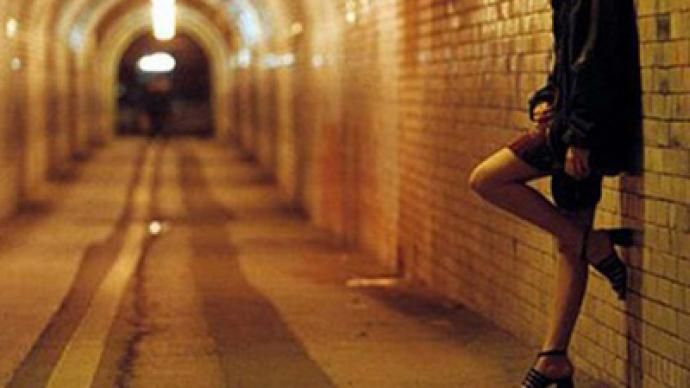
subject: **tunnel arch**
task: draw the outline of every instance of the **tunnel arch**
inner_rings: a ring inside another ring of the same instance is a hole
[[[109,26],[108,19],[118,3],[111,0],[104,0],[91,4],[75,0],[66,4],[67,8],[57,14],[54,23],[55,32],[61,42],[62,49],[56,51],[54,62],[67,71],[73,66],[78,70],[76,78],[67,77],[58,81],[62,83],[61,88],[76,95],[76,106],[64,106],[64,110],[78,111],[83,116],[88,116],[89,111],[99,111],[105,107],[106,112],[113,113],[108,104],[103,101],[104,92],[89,90],[90,85],[99,84],[91,81],[102,79],[97,75],[86,77],[83,71],[87,64],[97,58],[103,43],[93,39],[85,39],[79,47],[69,47],[70,29],[76,22],[84,29],[83,36],[93,37],[98,30],[106,24],[107,31],[102,34],[105,40],[114,28],[112,19]],[[244,7],[253,6],[253,10],[265,15],[265,19],[275,23],[271,36],[267,36],[250,49],[257,57],[280,49],[276,48],[291,47],[292,35],[289,31],[293,21],[303,21],[301,2],[288,6],[280,0],[265,0],[261,1],[243,1]],[[188,0],[177,4],[182,12],[178,12],[178,18],[184,18],[188,12],[203,5],[207,11],[194,11],[196,15],[206,19],[202,26],[217,29],[222,37],[230,35],[231,39],[227,45],[226,58],[231,58],[232,51],[236,52],[243,46],[237,37],[240,32],[236,25],[237,20],[232,18],[226,11],[231,1]],[[90,138],[93,143],[102,143],[110,138],[112,123],[110,114],[106,114],[104,119],[102,115],[93,119],[98,124],[96,129],[85,135],[87,128],[72,129],[67,121],[62,126],[78,134],[72,136],[83,140],[76,142],[82,144],[86,142],[85,138]],[[229,123],[222,116],[232,117],[231,111],[237,106],[227,105],[215,111],[227,113],[216,117],[218,136],[227,137]],[[225,34],[218,21],[209,16],[210,10],[215,10],[225,16],[224,21],[235,33]],[[120,20],[129,18],[130,12],[117,17],[113,23],[119,24]],[[149,5],[147,1],[138,3],[145,14]],[[99,101],[98,107],[93,107],[93,101]],[[228,68],[227,73],[233,73],[233,69]],[[251,83],[259,82],[252,77]],[[180,20],[181,29],[185,21]],[[229,80],[230,74],[223,76]],[[223,94],[218,105],[222,103]]]
[[[284,7],[280,1],[270,0],[219,0],[215,1],[207,0],[184,0],[178,2],[178,6],[203,9],[210,15],[223,15],[225,19],[221,22],[233,28],[235,40],[233,47],[247,46],[265,41],[266,36],[262,34],[254,38],[252,28],[257,28],[262,31],[269,31],[273,25],[280,31],[284,29],[282,21]],[[102,0],[95,2],[90,2],[86,0],[73,0],[66,4],[56,28],[57,35],[65,40],[78,36],[89,36],[108,16],[116,7],[121,6],[137,7],[143,4],[149,4],[148,1],[134,1],[125,5],[119,0]],[[82,45],[75,42],[75,51],[79,51]],[[213,18],[209,17],[211,22],[216,22]]]
[[[178,5],[186,11],[179,13],[181,17],[193,8],[204,21],[202,26],[215,29],[225,43],[225,57],[211,63],[224,63],[219,74],[229,81],[222,86],[225,90],[217,100],[229,99],[232,94],[233,104],[214,103],[215,111],[223,112],[226,118],[217,116],[215,121],[226,120],[217,126],[219,136],[224,136],[224,128],[229,128],[233,110],[239,111],[256,99],[269,96],[268,103],[258,107],[255,117],[268,117],[266,111],[281,110],[284,122],[291,122],[298,132],[309,131],[319,134],[324,127],[328,128],[329,136],[340,137],[342,128],[335,124],[336,112],[340,110],[340,98],[324,99],[319,97],[327,93],[333,96],[340,96],[342,86],[336,81],[340,70],[340,36],[346,27],[342,7],[332,1],[302,0],[291,2],[277,0],[178,0]],[[41,0],[32,0],[25,6],[31,8],[32,25],[37,29],[46,31],[44,37],[56,36],[55,43],[35,62],[38,67],[47,66],[56,72],[54,79],[35,81],[34,94],[41,94],[41,88],[51,88],[53,101],[36,108],[37,114],[42,109],[56,109],[56,136],[49,136],[50,148],[49,165],[57,165],[56,161],[69,160],[72,155],[85,155],[92,145],[106,142],[112,136],[113,110],[105,97],[114,90],[99,90],[103,70],[92,70],[88,65],[100,59],[110,35],[122,21],[130,17],[131,12],[120,14],[116,7],[138,6],[144,16],[149,0],[116,1],[112,0],[66,0],[58,4]],[[263,25],[269,25],[261,39],[249,48],[256,61],[247,69],[236,69],[226,61],[247,43],[241,37],[240,11],[254,14]],[[246,122],[237,126],[257,133],[250,137],[263,136],[264,159],[269,167],[275,163],[276,146],[264,146],[286,135],[271,133],[273,122],[256,122],[254,117],[242,117]],[[269,55],[290,52],[301,58],[296,66],[303,69],[291,74],[267,69],[259,63]],[[275,99],[275,95],[289,96],[298,84],[306,84],[310,92],[302,93],[295,103],[286,103],[284,98]],[[305,160],[300,164],[317,165],[322,155],[296,150]],[[316,72],[307,70],[318,56],[330,63]],[[316,194],[309,202],[318,202],[329,194],[307,189]],[[303,104],[310,105],[309,114],[302,117],[296,107]],[[293,34],[292,27],[294,23],[299,23],[305,28],[301,33]],[[70,37],[83,36],[78,45],[70,44]],[[283,175],[294,175],[293,168],[285,168]],[[321,172],[302,172],[296,174],[313,176]],[[329,91],[317,90],[319,84],[328,86]],[[149,24],[142,15],[141,25]],[[247,131],[241,129],[239,137]],[[301,145],[295,142],[290,148]],[[213,48],[205,52],[217,52]],[[107,115],[99,114],[104,109]]]
[[[148,9],[140,7],[114,25],[107,37],[99,46],[97,52],[97,56],[105,65],[101,67],[104,69],[94,76],[101,81],[100,85],[105,85],[100,94],[99,99],[104,112],[99,126],[102,136],[111,137],[114,132],[116,115],[116,90],[117,70],[126,49],[140,36],[149,32],[151,27]],[[222,34],[210,25],[204,17],[191,9],[183,9],[184,17],[180,17],[178,21],[178,29],[191,37],[202,49],[209,59],[212,83],[211,99],[216,138],[224,140],[228,138],[229,134],[228,90],[230,82],[230,74],[227,70],[227,60],[229,56],[227,47],[223,42]]]
[[[103,99],[107,92],[99,89],[103,71],[90,69],[89,65],[100,58],[104,44],[97,37],[107,38],[114,30],[113,25],[130,16],[131,12],[119,14],[113,10],[119,5],[147,7],[149,0],[116,1],[112,0],[66,0],[59,3],[42,0],[29,0],[21,5],[23,15],[29,10],[31,29],[37,32],[34,36],[42,37],[36,44],[45,46],[45,50],[33,50],[26,66],[50,69],[55,75],[46,79],[32,78],[28,93],[43,99],[44,103],[31,105],[34,113],[48,112],[57,118],[48,136],[47,169],[58,172],[71,170],[71,157],[88,155],[93,145],[105,143],[112,135],[112,121],[99,113],[103,110],[108,111],[109,104]],[[318,72],[317,79],[306,80],[300,76],[281,74],[265,68],[258,62],[275,53],[291,52],[302,58],[298,66],[308,68],[314,55],[322,55],[336,64],[339,53],[338,45],[331,44],[345,25],[341,7],[332,1],[301,0],[292,2],[276,0],[178,0],[178,5],[188,10],[194,9],[205,18],[204,26],[217,29],[226,43],[224,63],[245,45],[237,12],[230,12],[230,8],[255,15],[265,28],[265,34],[249,48],[256,60],[248,70],[238,69],[227,63],[222,68],[226,81],[234,78],[237,82],[223,84],[226,91],[220,98],[243,100],[250,104],[253,99],[277,94],[290,95],[295,86],[305,81],[312,85],[334,78],[338,70],[329,66]],[[303,119],[287,117],[297,114],[289,104],[279,108],[273,100],[259,109],[281,109],[286,122],[294,122],[294,126],[319,128],[330,124],[322,118],[333,118],[331,111],[338,109],[338,101],[325,101],[315,96],[324,94],[313,89],[312,113]],[[232,111],[247,104],[225,104],[219,111],[227,113],[228,119],[218,127],[220,136],[223,127],[228,126]],[[304,28],[303,32],[294,35],[292,28],[294,23],[300,23]],[[83,36],[78,45],[70,44],[70,37]],[[269,134],[264,142],[277,140],[277,134]],[[338,83],[324,82],[337,87]],[[82,34],[75,34],[75,30],[81,30]],[[273,131],[268,127],[260,130]],[[271,155],[277,152],[274,146]]]
[[[134,6],[108,23],[108,18],[115,9],[125,3],[102,0],[90,6],[79,7],[80,1],[71,2],[57,24],[57,34],[68,48],[60,53],[73,56],[74,64],[78,70],[78,77],[73,81],[76,85],[77,110],[82,117],[91,117],[91,120],[82,120],[81,123],[96,123],[90,134],[86,134],[87,128],[76,127],[77,137],[91,139],[96,143],[102,143],[111,139],[115,112],[104,98],[104,91],[93,89],[92,85],[97,85],[104,79],[95,71],[86,71],[88,63],[101,59],[101,48],[108,45],[107,40],[112,31],[119,29],[119,25],[136,13],[137,24],[131,24],[131,28],[150,28],[149,1],[126,3]],[[180,29],[184,29],[189,19],[204,21],[192,23],[203,28],[217,28],[217,24],[208,17],[208,13],[198,7],[209,2],[205,0],[194,0],[178,4]],[[219,136],[224,137],[226,125],[223,121],[223,115],[216,115],[215,127]],[[221,44],[204,47],[207,54],[220,52]],[[201,38],[192,31],[195,27],[189,27],[188,31],[197,41]],[[99,39],[99,28],[106,28],[100,41]],[[79,42],[70,41],[76,36],[84,36]],[[211,33],[222,38],[225,34],[220,31]],[[222,102],[222,95],[211,99]],[[106,116],[98,114],[102,109],[106,112]],[[108,86],[106,93],[115,93]],[[227,55],[227,50],[222,50],[223,55]],[[109,61],[106,69],[111,69]],[[221,67],[212,65],[212,69]],[[226,81],[223,76],[219,80]],[[222,110],[214,109],[214,111],[222,112]],[[232,37],[236,34],[228,34]]]

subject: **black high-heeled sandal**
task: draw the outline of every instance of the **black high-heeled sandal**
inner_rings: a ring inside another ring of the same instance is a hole
[[[635,234],[635,230],[631,228],[626,228],[623,227],[619,228],[614,228],[600,229],[607,233],[612,243],[615,245],[623,247],[631,247],[636,243],[634,238]]]
[[[601,274],[608,280],[612,288],[616,293],[619,300],[625,300],[627,292],[627,267],[618,255],[614,247],[612,247],[612,252],[602,260],[595,264],[588,260],[586,253],[590,230],[588,227],[583,234],[581,249],[581,259],[586,260]],[[627,247],[634,245],[634,230],[626,228],[617,228],[604,230],[608,235],[609,239],[613,245],[617,245]]]
[[[522,383],[521,388],[545,388],[555,384],[557,388],[574,388],[573,376],[572,375],[560,377],[556,379],[550,378],[537,370],[534,367],[529,370]],[[549,351],[538,352],[537,358],[545,356],[566,355],[566,350],[549,350]]]

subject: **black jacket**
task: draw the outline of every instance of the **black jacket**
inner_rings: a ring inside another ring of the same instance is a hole
[[[545,101],[553,103],[555,114],[554,121],[549,134],[549,143],[561,162],[568,147],[573,146],[589,149],[592,167],[603,174],[612,175],[624,171],[638,171],[640,166],[641,124],[642,113],[637,19],[632,0],[552,0],[555,64],[545,87],[537,91],[530,100],[530,114],[538,103]]]

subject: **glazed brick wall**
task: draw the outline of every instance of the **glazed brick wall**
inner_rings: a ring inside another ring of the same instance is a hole
[[[352,221],[353,239],[361,249],[375,254],[392,268],[396,270],[398,230],[400,166],[399,161],[400,91],[400,45],[401,31],[399,25],[401,7],[397,1],[384,0],[357,5],[357,22],[344,24],[343,85],[344,110],[343,121],[349,142],[351,177],[353,183],[349,185],[350,214],[355,216]],[[347,13],[347,3],[344,2],[340,15]]]
[[[314,220],[350,244],[371,253],[403,275],[473,309],[536,347],[545,329],[555,262],[555,247],[550,236],[480,201],[467,187],[468,174],[479,161],[528,128],[525,100],[545,79],[551,59],[550,10],[546,0],[307,0],[290,4],[293,14],[287,19],[304,23],[304,33],[280,37],[254,54],[294,52],[296,64],[278,69],[264,69],[256,56],[252,68],[233,70],[234,137],[276,174],[280,183]],[[690,387],[690,4],[685,0],[638,0],[645,116],[642,175],[607,179],[596,225],[631,225],[643,230],[640,246],[623,254],[632,267],[632,296],[624,305],[616,301],[602,278],[594,273],[571,350],[579,368],[613,386]],[[4,102],[0,117],[0,217],[13,211],[20,199],[20,187],[28,182],[26,163],[35,161],[29,152],[27,161],[16,156],[24,134],[47,131],[49,166],[53,172],[65,171],[71,156],[89,147],[84,125],[78,125],[77,112],[88,115],[91,92],[64,42],[49,45],[39,36],[31,36],[31,21],[25,20],[31,2],[0,0],[0,22],[13,15],[21,19],[20,35],[11,43],[0,33],[0,95]],[[46,100],[45,109],[51,120],[44,125],[32,118],[28,106],[40,104],[42,91]],[[24,71],[12,72],[8,64],[15,55],[24,60]],[[547,182],[537,181],[535,187],[548,194]],[[28,62],[45,72],[26,72]],[[41,148],[40,137],[27,142]],[[353,12],[357,20],[346,21],[347,12]]]
[[[473,309],[536,347],[545,331],[556,262],[556,246],[549,235],[484,203],[468,190],[467,179],[474,165],[528,128],[526,100],[544,82],[551,63],[550,7],[547,1],[451,0],[383,0],[333,2],[342,33],[328,44],[318,24],[306,24],[302,43],[295,48],[298,58],[290,79],[295,105],[294,123],[298,136],[294,157],[301,160],[295,171],[300,201],[317,222],[337,231],[337,227],[325,220],[330,213],[346,212],[341,233],[346,240],[399,270],[407,277]],[[606,179],[596,226],[629,225],[642,230],[639,247],[623,252],[632,269],[632,294],[625,304],[617,302],[604,279],[592,272],[591,281],[571,349],[578,368],[612,386],[679,387],[690,385],[690,6],[685,0],[639,0],[638,6],[645,108],[643,174]],[[333,133],[323,123],[339,116],[335,113],[323,114],[327,99],[338,101],[342,111],[336,134],[341,132],[345,152],[329,159],[318,156]],[[343,170],[342,207],[321,200],[334,181],[322,179],[322,172]],[[320,68],[308,66],[312,56],[328,49],[336,51],[336,60]],[[532,185],[548,195],[548,182],[540,179]],[[347,11],[355,11],[356,21],[346,22]],[[322,75],[335,69],[340,77]]]
[[[237,135],[236,137],[241,145],[247,150],[256,154],[256,141],[257,135],[252,129],[258,127],[254,114],[255,105],[252,104],[254,98],[253,95],[255,85],[253,81],[252,73],[252,69],[242,69],[236,73],[235,77],[234,94],[235,98],[233,102],[235,105],[234,109],[236,114],[234,129]]]
[[[16,44],[8,39],[4,33],[0,36],[0,99],[7,102],[0,107],[0,219],[14,212],[18,199],[18,193],[16,189],[18,170],[14,150],[16,150],[16,135],[13,131],[12,119],[16,107],[11,103],[12,93],[12,72],[10,68],[10,61],[16,50]],[[16,10],[5,2],[0,2],[0,20],[5,20]]]
[[[287,183],[285,189],[296,202],[305,208],[314,222],[345,239],[345,202],[348,178],[345,154],[349,149],[343,126],[341,102],[341,71],[337,59],[341,54],[339,46],[331,44],[336,37],[334,31],[327,24],[320,27],[315,26],[300,33],[292,33],[287,41],[271,50],[278,54],[292,53],[296,57],[293,65],[270,70],[276,91],[269,94],[275,99],[275,111],[266,113],[278,116],[281,123],[287,124],[287,128],[280,128],[274,136],[282,140],[272,151],[276,155],[275,160],[277,175],[280,181]],[[308,19],[300,19],[306,24]]]
[[[277,115],[273,113],[278,111],[277,100],[277,89],[270,86],[276,84],[274,77],[277,75],[273,72],[263,70],[259,72],[258,78],[257,97],[259,104],[257,107],[258,133],[258,141],[257,143],[259,160],[264,167],[275,171],[276,141]]]
[[[519,336],[536,340],[543,330],[548,301],[544,286],[548,287],[552,272],[553,246],[548,236],[479,201],[469,190],[466,183],[470,171],[479,161],[505,144],[529,125],[524,111],[526,98],[544,80],[549,61],[550,40],[548,20],[549,11],[546,2],[507,3],[406,1],[403,8],[404,52],[403,74],[401,78],[402,102],[400,219],[401,258],[413,277],[487,315]]]
[[[296,202],[297,194],[296,163],[297,159],[296,150],[296,129],[294,123],[294,88],[290,70],[284,68],[277,71],[275,89],[277,94],[276,99],[277,110],[273,113],[276,117],[276,132],[275,159],[276,163],[274,171],[278,182],[285,192],[289,199]]]
[[[546,2],[454,2],[414,1],[405,3],[405,62],[401,84],[405,100],[402,105],[405,124],[401,136],[401,242],[403,257],[415,278],[485,314],[503,327],[536,344],[543,333],[554,268],[554,247],[550,237],[484,204],[469,192],[465,183],[472,166],[526,128],[525,100],[543,81],[550,62],[550,11]],[[681,323],[687,323],[688,274],[679,272],[687,265],[687,228],[677,224],[688,210],[688,149],[679,142],[653,143],[663,139],[659,127],[687,128],[688,90],[678,78],[687,69],[688,37],[683,35],[683,20],[687,20],[687,5],[681,3],[658,5],[640,3],[643,75],[645,82],[645,175],[607,180],[605,194],[598,217],[598,225],[632,225],[644,228],[643,247],[626,253],[633,270],[633,295],[625,306],[614,301],[604,281],[594,275],[572,347],[577,362],[590,374],[617,385],[646,386],[683,386],[688,384],[688,342]],[[543,181],[536,186],[547,191]],[[654,272],[649,266],[664,268]]]
[[[65,43],[59,42],[50,49],[52,55],[49,59],[49,64],[56,74],[50,81],[50,93],[54,99],[54,104],[49,108],[54,109],[54,119],[53,128],[55,132],[53,136],[49,136],[53,157],[51,161],[55,175],[67,174],[71,168],[71,158],[76,147],[75,124],[77,120],[75,113],[76,97],[74,87],[70,50]]]
[[[45,188],[49,164],[47,150],[48,146],[47,139],[51,133],[48,126],[50,122],[48,111],[49,100],[47,96],[49,74],[47,60],[47,39],[39,25],[39,19],[41,15],[31,15],[30,11],[33,1],[26,1],[18,18],[21,22],[19,44],[23,49],[19,56],[24,63],[22,69],[17,76],[25,81],[23,87],[18,89],[23,95],[19,102],[22,106],[22,113],[21,126],[23,149],[22,162],[23,180],[21,192],[22,200],[26,202],[37,202],[45,200]]]
[[[32,12],[34,3],[39,0],[14,1],[0,0],[0,25],[2,29],[0,36],[0,95],[4,103],[0,115],[0,207],[0,218],[10,215],[16,211],[22,203],[42,201],[46,199],[43,194],[49,173],[57,174],[65,172],[71,158],[77,149],[84,149],[85,135],[81,141],[82,145],[78,146],[75,131],[77,99],[76,86],[74,82],[75,72],[70,66],[71,55],[63,43],[48,38],[46,26],[39,23],[44,16],[53,14],[52,6],[46,6],[38,12]],[[88,103],[98,91],[95,86],[84,81],[82,99],[82,118],[85,124],[81,126],[84,132],[94,120],[96,108]],[[15,36],[9,36],[5,30],[10,17],[19,23]],[[49,16],[45,20],[50,24],[53,19]]]
[[[0,16],[2,21],[1,52],[0,86],[5,94],[3,98],[2,131],[2,140],[3,156],[0,164],[1,176],[0,191],[2,191],[0,217],[10,215],[16,210],[20,203],[40,199],[40,194],[45,178],[45,147],[41,147],[46,135],[40,131],[45,127],[41,121],[41,107],[46,106],[38,100],[42,94],[36,91],[46,71],[33,71],[31,66],[40,65],[37,55],[43,48],[41,39],[34,34],[33,23],[28,12],[31,1],[24,3],[2,3],[3,12]],[[13,36],[4,31],[10,18],[18,22]]]
[[[639,25],[641,36],[641,53],[645,111],[644,174],[631,201],[639,208],[633,216],[644,228],[644,244],[634,264],[637,269],[635,283],[639,296],[625,312],[630,333],[633,338],[629,343],[629,351],[636,378],[652,386],[690,386],[690,260],[690,180],[689,167],[690,144],[687,140],[690,133],[690,4],[683,1],[656,2],[639,1]]]

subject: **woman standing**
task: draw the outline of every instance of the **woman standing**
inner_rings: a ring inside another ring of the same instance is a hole
[[[635,12],[632,0],[552,0],[555,63],[545,87],[535,93],[530,100],[529,113],[536,126],[506,147],[493,154],[476,167],[469,178],[472,189],[489,202],[549,232],[558,240],[561,256],[556,276],[553,310],[548,331],[534,366],[525,378],[521,386],[529,388],[546,387],[555,383],[559,388],[572,387],[574,368],[566,353],[585,292],[589,263],[605,276],[620,299],[625,299],[627,287],[627,269],[617,254],[614,245],[632,245],[632,231],[627,229],[607,230],[592,230],[595,208],[600,199],[602,176],[635,170],[640,132],[641,108],[638,41]],[[555,205],[527,185],[528,181],[550,175]]]

